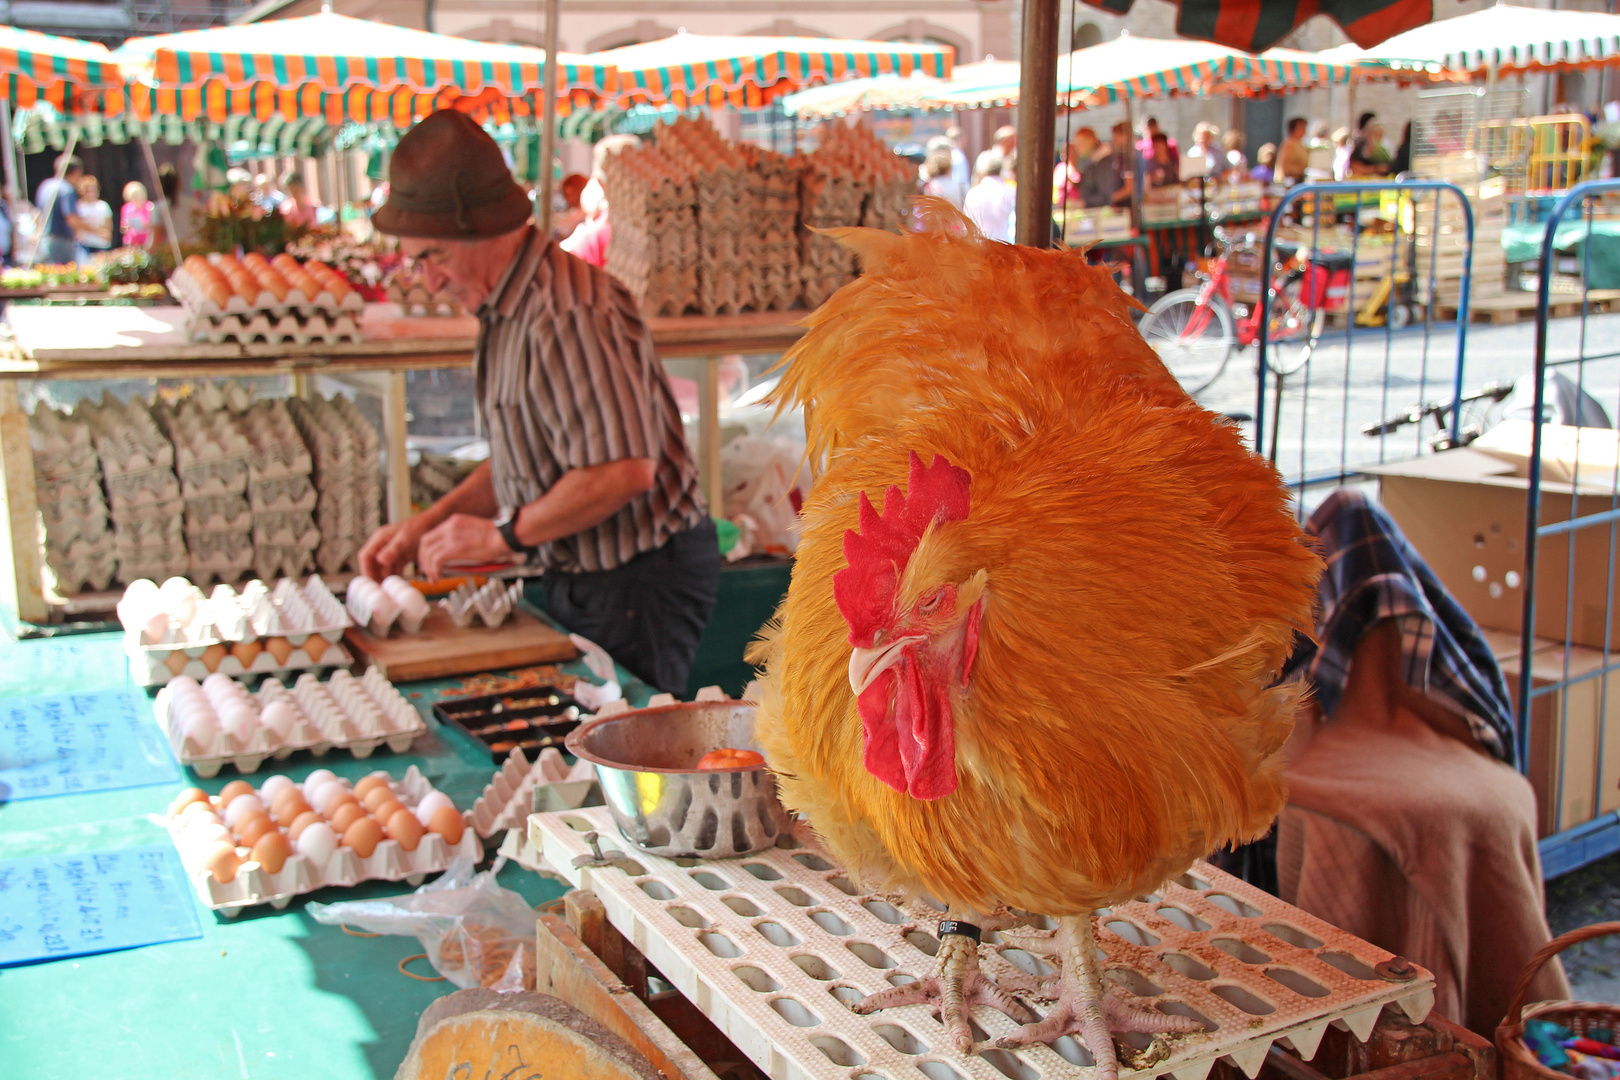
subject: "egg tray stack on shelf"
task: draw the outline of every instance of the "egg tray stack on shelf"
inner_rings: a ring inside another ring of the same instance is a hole
[[[400,305],[405,315],[420,316],[459,316],[463,310],[460,300],[446,293],[434,293],[421,281],[397,273],[386,285],[386,294],[389,300]]]
[[[752,221],[755,310],[788,310],[798,303],[801,291],[798,228],[799,196],[799,167],[795,160],[752,145],[743,145],[740,149],[749,166],[750,206]]]
[[[159,403],[153,407],[153,416],[172,442],[175,465],[185,503],[185,542],[189,555],[187,576],[196,584],[206,584],[213,580],[236,581],[253,567],[252,515],[246,498],[250,444],[234,413],[224,403],[225,392],[207,384],[204,390],[175,404]]]
[[[752,261],[754,240],[747,163],[739,149],[720,136],[708,119],[681,118],[673,123],[659,126],[655,131],[656,146],[691,174],[695,190],[698,249],[697,276],[697,307],[704,315],[735,314],[754,305]]]
[[[312,457],[312,481],[318,493],[314,519],[321,538],[315,553],[315,563],[322,573],[335,574],[346,568],[357,570],[356,557],[365,540],[380,526],[382,489],[378,434],[350,400],[338,394],[330,399],[315,396],[288,400],[288,411]]]
[[[343,749],[364,760],[385,743],[394,753],[404,753],[427,726],[422,716],[375,667],[358,680],[340,668],[323,684],[313,672],[300,675],[291,690],[275,679],[268,679],[252,694],[228,676],[217,672],[198,682],[189,676],[178,676],[158,691],[153,711],[179,761],[204,778],[214,777],[227,762],[243,775],[257,772],[268,759],[281,760],[302,749],[320,757],[334,749]]]
[[[613,277],[628,288],[645,316],[679,315],[698,305],[699,270],[696,185],[692,174],[660,147],[650,145],[624,150],[607,158],[603,165],[603,189],[612,208],[612,239],[608,249],[607,269]]]
[[[229,676],[249,676],[324,667],[347,667],[353,660],[340,644],[343,632],[352,623],[347,613],[318,576],[311,575],[304,583],[284,578],[272,588],[259,580],[250,581],[239,594],[229,585],[217,585],[208,597],[184,578],[172,578],[159,588],[147,579],[130,584],[118,606],[133,681],[139,686],[161,686],[181,674],[199,680],[217,672]]]
[[[29,434],[34,466],[36,499],[44,529],[44,554],[60,595],[73,595],[85,588],[106,589],[115,576],[117,556],[102,484],[102,474],[88,423],[81,418],[40,404],[29,418]]]
[[[283,909],[293,897],[329,886],[349,887],[366,880],[406,881],[415,885],[427,875],[445,870],[456,857],[475,860],[482,855],[482,844],[446,795],[439,791],[412,765],[399,780],[377,771],[351,786],[325,769],[315,770],[300,786],[284,775],[270,776],[256,790],[246,781],[232,781],[214,798],[194,787],[179,795],[163,821],[203,904],[228,918],[260,903]]]
[[[451,456],[422,451],[417,464],[411,467],[411,498],[413,503],[420,506],[428,506],[451,491],[476,469],[478,463]]]
[[[163,579],[188,572],[190,564],[183,531],[182,489],[176,472],[174,446],[160,429],[146,402],[136,397],[125,403],[107,397],[99,403],[83,402],[75,410],[89,425],[103,474],[118,561],[117,579],[126,582],[144,578]]]
[[[284,253],[269,261],[255,252],[239,260],[230,255],[190,256],[169,278],[169,289],[189,312],[189,336],[196,341],[249,343],[260,340],[272,343],[359,342],[358,316],[364,301],[338,272],[314,260],[302,265]]]
[[[852,127],[832,122],[821,127],[819,148],[800,159],[800,223],[806,227],[800,234],[802,300],[807,308],[815,308],[856,275],[855,255],[830,238],[811,230],[861,225],[901,232],[917,189],[916,178],[905,159],[897,158],[863,123]]]
[[[262,579],[299,576],[311,570],[321,535],[313,520],[317,496],[310,478],[314,463],[283,400],[257,400],[237,414],[238,423],[248,441],[247,505],[251,513],[254,572]]]

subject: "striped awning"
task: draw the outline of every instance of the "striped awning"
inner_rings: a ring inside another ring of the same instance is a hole
[[[119,145],[138,140],[177,146],[186,141],[212,143],[243,156],[312,156],[325,152],[335,130],[321,117],[304,117],[287,120],[277,116],[262,121],[249,117],[230,117],[222,122],[200,119],[184,120],[174,114],[141,119],[126,115],[109,117],[94,113],[66,115],[42,103],[19,112],[14,120],[12,135],[23,153],[65,149],[71,138],[78,147]]]
[[[1059,101],[1074,107],[1093,107],[1124,100],[1189,94],[1247,96],[1268,92],[1350,82],[1352,65],[1321,60],[1319,55],[1277,48],[1256,56],[1208,42],[1143,38],[1128,35],[1059,57],[1056,90]],[[1012,79],[944,92],[925,100],[935,107],[968,108],[1010,105],[1018,102],[1019,88],[1016,74]]]
[[[618,69],[619,93],[623,103],[668,103],[683,108],[692,105],[759,107],[791,92],[823,83],[888,74],[907,76],[914,72],[940,79],[950,77],[955,52],[950,47],[887,42],[791,37],[713,36],[681,33],[664,39],[591,54],[590,59]]]
[[[331,124],[388,120],[402,127],[436,109],[453,106],[497,122],[538,114],[548,81],[557,89],[559,115],[615,90],[616,74],[611,67],[581,56],[559,54],[554,76],[547,78],[544,51],[524,46],[485,43],[322,12],[315,15],[132,39],[114,53],[129,79],[128,108],[138,118],[169,115],[220,122],[237,115],[261,120],[321,117]]]
[[[1270,48],[1298,27],[1320,13],[1329,17],[1358,45],[1369,48],[1401,32],[1424,25],[1434,17],[1432,0],[1172,0],[1179,8],[1175,30],[1182,38],[1210,42],[1255,53]],[[1085,0],[1090,5],[1117,16],[1130,12],[1134,0]]]
[[[1447,70],[1478,75],[1493,67],[1499,71],[1576,68],[1620,64],[1620,15],[1562,8],[1546,9],[1502,4],[1408,30],[1366,50],[1362,57],[1370,61],[1382,61],[1395,65],[1436,65]]]
[[[781,103],[785,114],[807,120],[819,120],[863,111],[907,109],[923,107],[923,99],[954,89],[992,83],[1017,82],[1019,67],[1018,62],[990,60],[956,66],[950,79],[942,80],[917,72],[910,75],[882,75],[813,87],[784,97]]]
[[[0,26],[0,98],[24,109],[42,100],[59,109],[72,107],[82,92],[115,89],[122,85],[122,76],[111,52],[99,44],[45,34],[9,26]]]

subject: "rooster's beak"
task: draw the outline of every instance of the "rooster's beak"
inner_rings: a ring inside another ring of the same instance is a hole
[[[911,635],[898,638],[879,648],[852,648],[849,666],[849,680],[853,691],[858,697],[885,671],[900,661],[907,646],[926,640],[925,635]]]

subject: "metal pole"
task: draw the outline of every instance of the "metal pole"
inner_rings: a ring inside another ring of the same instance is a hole
[[[0,100],[0,129],[3,129],[3,148],[0,152],[3,162],[5,181],[5,197],[9,206],[13,207],[21,198],[17,158],[12,136],[13,119],[9,100]]]
[[[539,187],[536,202],[536,217],[541,234],[549,237],[551,226],[553,179],[553,157],[555,152],[556,98],[559,88],[558,69],[554,59],[558,53],[560,0],[546,0],[546,20],[544,34],[545,65],[539,171]]]
[[[1016,239],[1019,244],[1040,248],[1051,248],[1055,111],[1060,9],[1061,0],[1023,0],[1016,203]]]
[[[163,190],[157,165],[148,139],[143,136],[139,140],[151,179],[153,193],[162,216],[175,267],[180,267],[183,261],[171,209],[166,194]]]

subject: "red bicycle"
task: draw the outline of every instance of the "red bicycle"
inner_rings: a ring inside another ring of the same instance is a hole
[[[1234,300],[1233,263],[1256,265],[1261,257],[1252,233],[1240,245],[1219,227],[1213,233],[1222,253],[1199,272],[1202,286],[1171,291],[1155,302],[1139,324],[1139,331],[1190,395],[1201,393],[1222,376],[1234,352],[1258,341],[1262,308],[1256,280],[1250,295]],[[1330,309],[1345,306],[1352,258],[1348,253],[1319,253],[1306,257],[1296,245],[1276,243],[1277,258],[1267,281],[1272,294],[1266,366],[1283,377],[1302,369],[1309,361]],[[1257,272],[1238,280],[1261,277]]]

